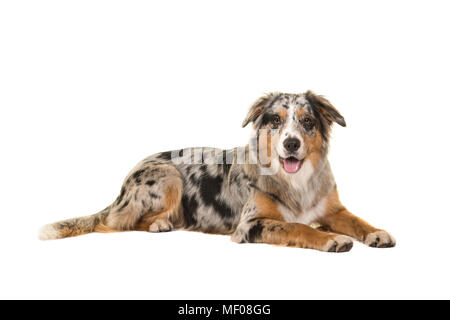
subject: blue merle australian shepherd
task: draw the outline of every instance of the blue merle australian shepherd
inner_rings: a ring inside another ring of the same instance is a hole
[[[344,252],[352,249],[352,238],[360,241],[371,247],[386,248],[395,246],[395,240],[388,232],[374,227],[348,211],[339,199],[336,184],[327,157],[329,137],[333,122],[346,127],[345,120],[327,99],[310,91],[300,94],[270,93],[258,99],[251,107],[242,125],[253,124],[251,140],[246,146],[229,150],[222,150],[211,148],[191,148],[155,154],[143,160],[126,177],[118,197],[110,206],[93,215],[66,220],[44,226],[39,234],[41,240],[65,238],[95,232],[114,232],[132,230],[155,232],[165,232],[180,229],[230,235],[232,240],[239,243],[266,243],[285,246],[315,249],[330,252]]]

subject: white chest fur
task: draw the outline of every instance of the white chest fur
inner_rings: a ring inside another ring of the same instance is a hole
[[[314,222],[325,214],[327,203],[327,196],[314,205],[313,204],[316,200],[318,190],[307,183],[313,176],[314,169],[311,162],[308,160],[303,165],[301,169],[297,174],[289,176],[290,182],[291,185],[296,192],[302,196],[299,198],[300,202],[301,208],[307,208],[297,212],[289,209],[283,205],[279,204],[278,208],[286,222],[292,222],[306,224]],[[319,184],[315,184],[315,186],[319,186]]]
[[[292,222],[305,224],[309,224],[314,222],[325,214],[327,202],[327,198],[325,197],[318,202],[315,206],[309,209],[299,213],[294,212],[284,206],[280,204],[278,208],[283,217],[286,222]]]

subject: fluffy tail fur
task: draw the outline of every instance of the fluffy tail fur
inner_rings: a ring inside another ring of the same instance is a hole
[[[41,228],[39,232],[39,240],[47,240],[60,239],[68,237],[72,237],[81,235],[93,232],[111,232],[115,231],[105,226],[104,223],[105,219],[109,212],[109,207],[98,213],[92,215],[81,217],[69,219],[61,221],[46,225]]]

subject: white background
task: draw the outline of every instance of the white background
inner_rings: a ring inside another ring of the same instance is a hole
[[[88,1],[2,1],[0,5],[0,120],[1,152],[0,298],[201,298],[294,299],[307,298],[449,298],[449,272],[448,148],[450,49],[447,1],[153,1]],[[301,92],[311,89],[329,98],[345,117],[348,128],[334,127],[330,158],[343,202],[352,212],[395,235],[398,245],[393,249],[372,249],[356,242],[350,253],[332,254],[309,250],[230,242],[229,237],[181,231],[162,234],[139,233],[95,234],[63,240],[42,242],[36,239],[39,227],[47,222],[94,213],[110,204],[116,197],[125,176],[136,163],[149,154],[190,146],[234,147],[246,144],[249,130],[239,128],[250,104],[262,94],[269,91]]]

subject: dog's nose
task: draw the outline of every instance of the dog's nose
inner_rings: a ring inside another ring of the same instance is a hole
[[[300,146],[300,141],[296,138],[289,138],[285,140],[283,144],[285,149],[289,152],[294,152],[298,150]]]

